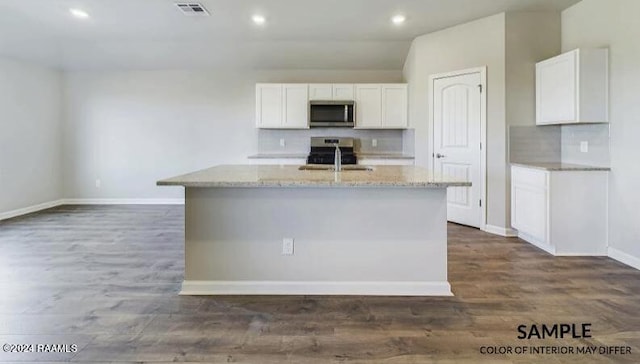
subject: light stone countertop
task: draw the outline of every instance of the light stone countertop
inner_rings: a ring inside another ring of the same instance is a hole
[[[279,153],[273,152],[275,153],[261,153],[253,155],[251,155],[247,158],[252,159],[299,159],[306,159],[309,153]]]
[[[543,163],[535,162],[511,162],[511,165],[523,167],[532,168],[550,171],[609,171],[612,170],[608,167],[603,167],[583,165],[554,162]]]
[[[372,171],[344,171],[338,172],[318,170],[300,170],[294,165],[221,165],[199,171],[158,181],[156,185],[163,186],[207,187],[355,187],[424,188],[444,188],[452,186],[471,186],[471,182],[466,182],[452,178],[435,176],[424,168],[412,166],[374,166]]]
[[[414,156],[409,155],[400,153],[394,153],[374,152],[356,152],[357,158],[368,159],[366,158],[373,159],[408,159],[412,160],[415,159]]]
[[[368,152],[356,152],[356,157],[365,159],[367,158],[372,159],[414,159],[414,156],[404,154],[400,153]],[[308,153],[275,153],[260,153],[253,155],[251,155],[247,158],[252,159],[307,159]]]

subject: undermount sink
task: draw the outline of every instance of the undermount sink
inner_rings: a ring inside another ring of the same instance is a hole
[[[335,170],[333,165],[303,165],[298,168],[300,170],[307,170],[314,171],[312,170],[325,171],[333,171]],[[375,169],[371,166],[359,165],[342,165],[342,171],[372,171]]]

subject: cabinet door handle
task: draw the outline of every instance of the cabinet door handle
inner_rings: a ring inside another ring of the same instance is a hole
[[[436,154],[436,158],[438,158],[438,159],[446,157],[445,155],[438,153]]]

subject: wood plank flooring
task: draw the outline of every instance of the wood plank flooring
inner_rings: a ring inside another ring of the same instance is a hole
[[[453,224],[449,225],[449,275],[455,297],[370,297],[268,296],[196,297],[178,296],[183,270],[183,206],[63,206],[30,215],[0,222],[0,344],[76,344],[77,353],[0,353],[0,361],[32,362],[138,362],[351,363],[597,363],[640,362],[640,271],[602,257],[553,257],[518,239],[503,238]],[[548,346],[630,346],[631,355],[556,354],[482,355],[479,349],[485,346]],[[517,340],[518,324],[592,323],[592,339]]]

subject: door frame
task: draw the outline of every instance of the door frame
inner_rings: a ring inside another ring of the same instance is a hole
[[[429,110],[428,133],[430,140],[428,146],[428,153],[430,154],[429,165],[431,171],[434,171],[434,137],[434,84],[437,79],[448,78],[470,74],[479,73],[481,81],[482,88],[480,104],[481,111],[480,120],[481,125],[480,138],[482,145],[480,152],[481,163],[480,164],[481,175],[480,198],[482,202],[480,228],[481,231],[486,231],[487,221],[487,208],[488,204],[486,199],[487,193],[487,124],[487,66],[478,67],[442,73],[433,74],[429,76],[428,87],[428,104]]]

